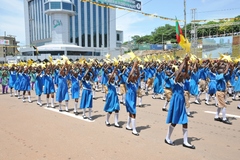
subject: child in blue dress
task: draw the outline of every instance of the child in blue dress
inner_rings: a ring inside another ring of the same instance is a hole
[[[78,99],[79,101],[80,90],[80,86],[79,81],[83,79],[82,78],[78,71],[74,70],[72,71],[71,82],[72,85],[71,86],[72,99],[76,100],[75,101],[74,108],[74,114],[77,115],[78,115],[77,109]]]
[[[30,77],[28,73],[29,72],[29,68],[27,67],[26,66],[22,75],[22,77],[20,83],[20,91],[23,91],[22,101],[25,102],[25,93],[28,92],[28,101],[29,103],[33,102],[31,100],[31,96],[30,89],[31,91],[30,81]]]
[[[209,105],[209,101],[211,97],[215,96],[217,90],[216,89],[216,74],[215,67],[212,67],[210,71],[208,73],[209,82],[208,85],[208,93],[207,98],[205,104]],[[215,98],[215,103],[217,106],[217,102]]]
[[[168,125],[170,122],[170,126],[169,124],[167,135],[164,142],[170,145],[174,145],[174,144],[170,139],[171,135],[176,124],[182,124],[183,126],[183,146],[191,149],[195,149],[195,146],[189,144],[188,139],[188,120],[185,105],[184,91],[183,86],[183,82],[188,72],[188,63],[189,57],[186,57],[183,62],[180,66],[178,71],[177,71],[175,75],[176,75],[175,82],[172,89],[173,93],[170,103],[168,114],[166,122]],[[184,72],[182,72],[184,65],[185,67]]]
[[[164,78],[163,74],[164,74],[162,65],[159,65],[157,69],[157,72],[155,74],[155,78],[153,84],[153,94],[152,98],[155,99],[157,94],[160,94],[160,97],[163,101],[164,86]]]
[[[58,86],[56,94],[56,101],[59,102],[59,111],[62,112],[62,101],[65,101],[65,111],[68,112],[68,102],[70,98],[69,99],[68,86],[67,81],[69,78],[69,74],[68,76],[69,70],[68,66],[69,65],[65,64],[60,71],[59,74],[57,81],[58,82],[57,85]]]
[[[105,124],[108,126],[110,126],[109,119],[113,111],[114,113],[115,111],[115,122],[114,126],[119,128],[120,127],[118,123],[118,121],[120,106],[118,96],[116,90],[115,84],[114,83],[114,79],[115,79],[114,75],[116,72],[116,67],[110,76],[109,79],[107,83],[108,91],[106,98],[106,102],[104,107],[104,111],[108,113],[107,114]]]
[[[38,97],[37,104],[38,105],[41,107],[42,106],[41,97],[43,90],[42,75],[42,70],[38,69],[36,69],[35,77],[36,77],[34,86],[35,88],[35,92]]]
[[[22,68],[18,68],[17,71],[16,76],[16,80],[14,85],[14,89],[18,92],[18,99],[22,98],[20,96],[20,84],[22,77]]]
[[[82,79],[82,84],[83,88],[82,93],[80,107],[80,109],[83,109],[83,113],[82,116],[85,120],[87,118],[85,112],[87,107],[89,110],[89,114],[88,119],[91,120],[92,120],[91,116],[92,106],[93,108],[92,102],[93,98],[92,91],[92,85],[90,81],[91,76],[93,76],[93,74],[90,69],[88,69],[85,74],[83,78]]]
[[[138,88],[137,83],[137,81],[140,75],[139,73],[138,64],[139,63],[135,62],[130,73],[126,82],[126,86],[127,90],[126,95],[126,100],[125,105],[126,103],[126,109],[129,114],[128,118],[127,123],[126,129],[128,130],[132,130],[132,134],[138,136],[139,136],[139,134],[136,129],[136,108],[137,92]],[[130,127],[130,123],[132,123],[132,128]]]
[[[45,75],[43,77],[43,82],[44,88],[43,92],[46,96],[47,100],[46,98],[47,102],[47,107],[49,107],[49,98],[51,94],[51,107],[54,107],[54,97],[55,89],[52,75],[51,74],[52,71],[51,66],[48,66],[45,71]]]
[[[16,74],[17,74],[15,70],[14,69],[15,66],[13,65],[9,70],[9,78],[8,85],[10,89],[10,96],[13,97],[13,89],[17,78]],[[15,89],[15,91],[15,97],[17,94]]]

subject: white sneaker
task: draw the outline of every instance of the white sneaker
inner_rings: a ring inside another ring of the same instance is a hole
[[[194,103],[199,104],[199,101],[197,100],[194,101],[196,102]]]
[[[23,102],[25,102],[25,99],[22,99]]]
[[[29,99],[28,102],[31,103],[33,102]]]
[[[209,103],[210,102],[206,101],[205,104],[209,105]]]

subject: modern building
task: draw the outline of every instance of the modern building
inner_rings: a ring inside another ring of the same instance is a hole
[[[31,46],[36,46],[41,56],[45,57],[50,54],[54,56],[66,55],[74,59],[80,56],[84,56],[101,59],[105,54],[109,53],[113,56],[120,54],[120,50],[117,46],[116,19],[116,10],[98,6],[88,2],[83,2],[80,0],[24,0],[25,22],[26,41],[27,47],[21,49],[22,56],[34,56],[34,50]]]
[[[19,41],[16,41],[16,40],[15,36],[11,35],[7,35],[5,34],[4,36],[0,36],[0,61],[6,61],[7,59],[6,57],[16,56],[19,52],[17,48],[19,47],[18,45]]]

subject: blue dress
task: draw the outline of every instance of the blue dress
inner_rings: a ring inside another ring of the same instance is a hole
[[[108,91],[108,93],[106,97],[106,102],[104,107],[104,111],[106,112],[110,112],[119,111],[120,109],[119,101],[115,86],[112,84],[107,83]]]
[[[17,78],[16,73],[16,71],[10,71],[10,74],[8,84],[9,88],[14,88],[15,83]]]
[[[42,94],[43,90],[42,77],[40,76],[36,76],[35,87],[35,91],[36,95],[40,96]]]
[[[55,92],[55,89],[52,76],[50,75],[45,75],[43,76],[44,84],[44,94],[51,94]]]
[[[240,92],[240,70],[238,70],[237,72],[236,70],[235,76],[238,78],[236,82],[235,80],[234,88],[234,92]]]
[[[70,100],[69,99],[68,86],[67,84],[68,76],[62,77],[64,76],[59,75],[58,78],[58,85],[57,83],[58,87],[56,94],[56,101],[61,102],[65,100],[66,101]]]
[[[153,92],[157,94],[161,94],[164,93],[164,83],[163,72],[161,71],[162,72],[157,72],[155,75],[155,77],[153,85]]]
[[[20,83],[20,91],[30,91],[31,87],[30,86],[30,78],[28,74],[23,73],[22,76]]]
[[[127,82],[129,81],[127,79],[126,86],[127,90],[126,95],[126,101],[125,101],[127,113],[128,112],[132,114],[136,114],[136,106],[137,90],[138,88],[136,83]]]
[[[20,91],[20,83],[22,79],[22,73],[17,73],[17,77],[16,81],[14,85],[14,89]]]
[[[83,80],[82,81],[83,89],[82,94],[80,106],[80,109],[91,108],[92,108],[92,97],[93,99],[92,91],[92,87],[89,81]]]
[[[208,84],[208,94],[215,94],[217,90],[216,87],[216,74],[213,73],[209,71],[208,76],[210,80],[210,82]]]
[[[172,88],[173,94],[170,101],[170,105],[169,107],[168,114],[167,118],[166,123],[180,124],[184,124],[188,123],[187,113],[186,112],[185,105],[185,101],[183,85],[182,83],[175,83]]]
[[[190,85],[190,94],[196,96],[199,94],[198,87],[198,83],[199,79],[198,72],[194,73],[196,72],[192,72],[191,74]]]
[[[80,75],[76,78],[73,76],[71,76],[71,83],[72,83],[71,87],[72,99],[79,99],[80,91],[80,87],[79,80],[83,79],[82,78]]]

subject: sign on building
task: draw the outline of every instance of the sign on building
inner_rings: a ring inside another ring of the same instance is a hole
[[[0,39],[0,45],[10,45],[10,41],[8,40]]]
[[[119,6],[135,10],[137,10],[141,11],[141,1],[133,0],[98,0],[98,2],[111,5]]]

